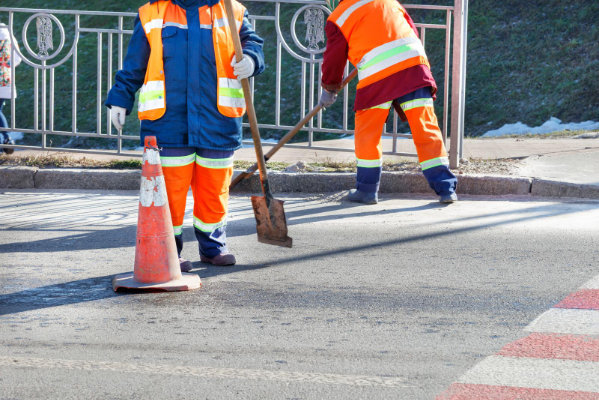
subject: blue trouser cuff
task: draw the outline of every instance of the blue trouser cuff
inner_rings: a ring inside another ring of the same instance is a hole
[[[214,231],[210,232],[205,232],[198,229],[194,226],[195,236],[198,241],[200,254],[210,258],[212,258],[218,255],[227,251],[226,242],[226,234],[225,227],[218,228]]]
[[[423,173],[429,184],[429,185],[439,196],[451,194],[455,192],[457,184],[457,179],[455,175],[450,171],[448,167],[444,165],[440,165],[435,167],[424,170]]]
[[[356,187],[359,191],[369,193],[374,193],[378,192],[382,170],[382,167],[369,168],[365,167],[357,167],[357,183]]]
[[[183,241],[182,234],[178,235],[175,235],[175,241],[177,249],[178,255],[180,257],[183,246]]]
[[[377,193],[379,188],[379,183],[373,184],[366,184],[358,182],[356,186],[356,189],[362,192],[369,193]]]

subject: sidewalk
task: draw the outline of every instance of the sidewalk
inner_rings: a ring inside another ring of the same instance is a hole
[[[475,162],[487,160],[516,159],[520,161],[520,166],[506,175],[484,173],[459,176],[458,193],[479,195],[484,194],[492,195],[529,194],[537,196],[599,198],[599,138],[580,139],[568,138],[492,138],[488,139],[465,139],[463,147],[463,158]],[[29,167],[0,167],[0,188],[22,188],[137,189],[139,185],[139,171],[65,169],[40,169]],[[282,173],[274,172],[270,174],[274,191],[280,192],[301,192],[340,191],[354,187],[354,173]],[[338,151],[283,147],[270,159],[291,164],[301,161],[308,163],[328,161],[349,162],[354,160],[352,139],[340,139],[317,143],[321,146],[337,147],[348,151]],[[383,172],[381,192],[420,193],[431,193],[421,173]],[[52,153],[66,154],[71,157],[101,160],[132,158],[123,156],[68,153]],[[236,151],[236,160],[254,161],[256,156],[252,146]],[[259,181],[255,178],[246,181],[236,189],[242,191],[259,191]],[[411,140],[399,140],[398,152],[415,154],[415,148]],[[392,144],[390,138],[383,142],[383,151],[390,151]],[[34,150],[18,151],[13,155],[40,154]],[[402,159],[406,157],[384,155],[384,160]],[[265,154],[270,147],[266,143],[264,147]]]

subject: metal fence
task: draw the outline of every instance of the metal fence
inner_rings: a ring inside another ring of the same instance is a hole
[[[15,83],[17,98],[13,95],[6,109],[10,111],[8,132],[21,132],[25,138],[12,147],[20,148],[123,155],[140,155],[135,149],[139,141],[139,124],[131,115],[122,132],[111,127],[110,112],[103,105],[107,92],[111,88],[115,72],[121,67],[136,13],[13,8],[0,7],[0,21],[6,21],[13,41],[19,43],[11,49],[24,59],[20,67],[11,69],[11,80]],[[289,130],[316,105],[320,94],[321,63],[324,50],[324,22],[329,11],[324,1],[250,0],[244,2],[250,13],[250,19],[256,30],[265,40],[267,74],[252,80],[260,130],[275,138]],[[462,155],[466,62],[467,0],[455,0],[453,6],[403,4],[412,13],[422,12],[423,18],[414,18],[429,57],[436,58],[438,67],[433,69],[439,88],[439,98],[436,103],[444,139],[450,133],[450,164],[456,168]],[[318,149],[353,151],[347,147],[330,147],[330,139],[353,134],[352,105],[356,81],[344,88],[341,101],[326,112],[319,112],[304,128],[303,140],[286,146]],[[415,156],[401,151],[401,138],[411,137],[408,129],[399,121],[395,113],[390,113],[383,135],[392,142],[390,148],[384,149],[385,154]],[[430,43],[428,39],[434,31],[436,39]]]

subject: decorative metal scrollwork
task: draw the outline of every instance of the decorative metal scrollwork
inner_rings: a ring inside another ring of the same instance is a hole
[[[307,4],[298,9],[293,15],[290,26],[290,31],[294,44],[303,52],[308,54],[304,55],[293,50],[285,40],[279,25],[280,19],[277,15],[277,33],[287,51],[294,57],[305,62],[314,63],[320,61],[315,56],[324,52],[325,48],[325,30],[324,30],[326,18],[331,11],[327,8],[319,4]],[[298,38],[297,27],[298,20],[302,21],[305,26],[305,34],[301,40]]]
[[[47,57],[49,56],[48,50],[53,50],[52,21],[49,17],[45,16],[38,16],[36,21],[37,33],[37,46],[39,51],[38,53],[40,56]]]
[[[65,31],[59,19],[53,15],[45,13],[37,13],[30,16],[23,25],[22,38],[23,44],[30,56],[43,63],[41,65],[30,60],[22,54],[20,54],[24,61],[33,67],[40,67],[44,69],[52,68],[62,64],[73,54],[74,44],[78,39],[80,33],[76,31],[74,42],[68,54],[59,61],[49,66],[46,62],[56,57],[63,49],[65,42]],[[37,53],[33,50],[28,41],[28,37],[27,33],[30,25],[35,18],[37,33]],[[55,49],[53,32],[54,28],[55,23],[59,31],[60,41],[59,45]],[[51,49],[54,52],[50,53]]]
[[[306,32],[305,40],[309,41],[307,47],[310,50],[319,50],[318,42],[325,42],[324,27],[324,23],[325,19],[323,10],[319,8],[307,8],[304,12],[304,21],[307,27]]]

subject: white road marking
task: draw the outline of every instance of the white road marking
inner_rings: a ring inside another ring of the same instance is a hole
[[[142,373],[164,375],[182,375],[207,378],[242,379],[261,380],[284,382],[294,382],[316,384],[326,384],[355,386],[400,387],[415,387],[416,385],[408,384],[406,379],[399,377],[389,377],[333,374],[305,372],[296,372],[226,368],[220,368],[197,366],[188,366],[145,364],[137,364],[114,362],[77,360],[0,356],[0,366],[9,366],[13,368],[30,368],[43,369],[58,368],[72,370],[97,371],[101,370],[125,373]]]
[[[502,386],[571,391],[599,392],[599,363],[595,362],[549,359],[516,358],[497,356],[489,356],[459,378],[458,383]]]
[[[599,289],[599,275],[596,276],[588,281],[583,285],[582,285],[581,289]]]
[[[543,332],[588,335],[595,335],[599,334],[599,310],[569,309],[564,309],[552,308],[539,316],[526,327],[524,331],[533,332]]]

